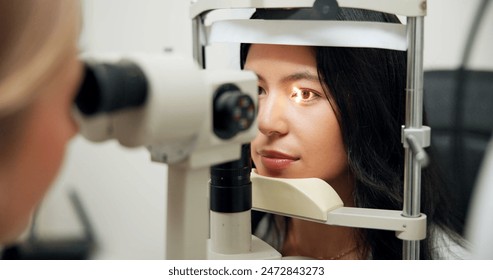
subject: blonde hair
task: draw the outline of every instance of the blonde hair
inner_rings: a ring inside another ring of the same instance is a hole
[[[75,0],[24,0],[20,1],[0,0],[0,131],[2,124],[2,119],[21,110],[36,99],[37,89],[52,78],[56,72],[60,70],[68,58],[79,33],[80,4]]]

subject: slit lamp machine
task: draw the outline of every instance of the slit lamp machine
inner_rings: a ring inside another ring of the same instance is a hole
[[[194,53],[189,58],[170,54],[155,54],[139,53],[115,55],[84,54],[85,77],[76,101],[76,115],[83,137],[96,142],[115,139],[125,147],[146,146],[153,161],[166,163],[168,167],[168,181],[166,227],[166,259],[281,259],[281,254],[251,233],[251,209],[305,219],[325,224],[395,231],[396,237],[403,240],[403,259],[419,259],[419,242],[426,237],[426,215],[420,212],[421,167],[426,164],[427,157],[424,148],[430,145],[430,128],[422,125],[423,91],[423,28],[426,5],[426,0],[295,0],[291,1],[275,0],[194,0],[190,7],[193,35]],[[345,207],[336,192],[321,179],[284,179],[263,177],[251,171],[248,144],[257,133],[256,115],[257,107],[257,77],[250,71],[207,69],[205,47],[219,42],[242,43],[269,43],[328,46],[384,48],[407,51],[408,59],[406,98],[406,120],[402,128],[402,140],[405,156],[404,185],[404,205],[402,210],[369,209]],[[253,8],[309,8],[318,11],[327,20],[269,20],[229,19],[211,20],[209,16],[218,10],[249,9]],[[357,8],[393,13],[407,18],[407,25],[363,22],[342,22],[332,20],[338,9],[346,7]]]

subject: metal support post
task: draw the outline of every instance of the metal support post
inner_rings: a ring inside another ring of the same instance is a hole
[[[422,129],[423,99],[423,65],[424,17],[419,17],[408,17],[407,22],[408,49],[407,68],[407,87],[406,112],[405,129]],[[412,148],[413,145],[405,145],[404,193],[403,217],[420,217],[421,176],[421,161],[416,157],[418,156]],[[416,241],[403,241],[403,259],[411,260],[412,259],[419,259],[420,249],[420,240]],[[402,142],[410,142],[413,140],[405,137]]]

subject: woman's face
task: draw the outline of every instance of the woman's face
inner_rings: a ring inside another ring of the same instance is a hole
[[[257,74],[259,81],[259,103],[258,124],[259,132],[251,144],[252,157],[258,173],[265,176],[288,178],[301,178],[314,177],[324,179],[341,194],[338,189],[344,188],[348,183],[348,177],[347,156],[345,151],[340,129],[334,110],[326,97],[321,83],[318,77],[314,48],[304,46],[263,45],[251,45],[246,61],[245,69],[253,71]]]

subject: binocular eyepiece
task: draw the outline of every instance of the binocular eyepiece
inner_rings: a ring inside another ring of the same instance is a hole
[[[97,63],[89,61],[84,62],[84,76],[83,81],[75,100],[76,105],[82,114],[87,116],[91,116],[103,113],[108,113],[127,108],[137,107],[142,105],[147,101],[149,87],[147,79],[141,68],[136,64],[128,60],[122,60],[116,63]]]

